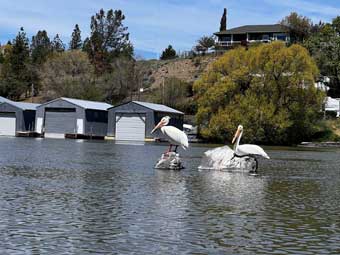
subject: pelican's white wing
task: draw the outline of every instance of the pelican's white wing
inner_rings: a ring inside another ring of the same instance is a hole
[[[270,158],[267,154],[260,146],[251,144],[242,144],[244,145],[240,145],[237,147],[236,154],[240,156],[249,155],[258,155],[268,159],[270,159]]]
[[[182,147],[183,149],[187,149],[189,147],[188,138],[186,134],[182,131],[175,127],[171,126],[165,126],[161,128],[161,130],[165,136],[169,139],[170,143],[174,145],[178,145]]]
[[[199,167],[201,169],[221,169],[227,165],[229,161],[233,158],[234,154],[233,150],[227,146],[223,146],[221,147],[215,148],[204,152],[204,155],[201,161],[201,163]]]

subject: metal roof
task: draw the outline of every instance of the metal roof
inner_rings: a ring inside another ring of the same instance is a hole
[[[86,109],[102,110],[106,110],[111,107],[112,107],[112,105],[102,102],[92,101],[76,99],[61,97],[61,99],[67,101],[71,103],[79,106]]]
[[[15,106],[23,110],[36,110],[36,109],[40,104],[31,103],[21,102],[16,102],[13,101],[9,102],[5,102],[11,105]]]
[[[12,101],[6,98],[0,96],[0,103],[7,102],[12,102]]]
[[[153,110],[163,112],[173,113],[180,114],[184,114],[183,112],[179,111],[164,105],[160,104],[151,103],[147,102],[133,101],[132,102],[140,105]]]
[[[255,33],[268,33],[272,32],[281,33],[287,32],[287,30],[285,26],[278,24],[270,24],[268,25],[247,25],[233,28],[228,30],[217,32],[216,31],[215,35],[221,35],[236,34]]]
[[[7,103],[11,105],[21,109],[24,110],[36,110],[36,109],[40,104],[29,103],[23,102],[16,102],[5,98],[0,96],[0,103]]]

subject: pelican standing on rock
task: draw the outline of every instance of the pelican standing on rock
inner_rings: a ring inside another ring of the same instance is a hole
[[[239,145],[239,143],[243,133],[243,126],[241,125],[239,125],[232,141],[232,142],[234,145],[234,157],[246,157],[246,156],[255,158],[255,160],[257,159],[253,156],[261,156],[267,159],[271,159],[270,158],[267,154],[260,146],[251,144],[247,144]]]
[[[170,142],[170,146],[168,151],[167,152],[167,153],[171,152],[172,145],[176,146],[174,152],[178,152],[177,151],[178,146],[180,146],[185,150],[189,147],[187,135],[182,131],[175,127],[171,126],[166,126],[169,124],[170,116],[166,116],[161,119],[161,120],[155,127],[151,132],[151,134],[155,132],[159,127],[161,131],[169,141]]]

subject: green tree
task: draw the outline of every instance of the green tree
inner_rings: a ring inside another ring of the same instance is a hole
[[[163,60],[173,59],[177,57],[176,51],[173,49],[172,45],[169,45],[162,53],[160,59]]]
[[[104,100],[113,104],[121,103],[126,99],[132,100],[133,93],[138,89],[138,82],[139,78],[135,61],[129,57],[120,57],[114,59],[111,63],[111,72],[107,72],[100,76],[96,78],[96,84],[100,90],[103,96],[103,100]]]
[[[3,45],[2,47],[0,43],[0,63],[1,65],[4,61],[4,55],[3,50],[4,52],[4,47]]]
[[[5,58],[3,66],[1,70],[0,89],[2,95],[9,98],[16,100],[20,98],[23,94],[28,92],[31,86],[32,82],[32,77],[28,66],[30,62],[29,49],[29,41],[23,28],[21,28],[13,42]]]
[[[338,16],[332,20],[332,25],[337,33],[338,33],[339,36],[340,34],[340,16]]]
[[[280,24],[287,28],[287,32],[289,32],[290,36],[291,43],[302,42],[306,39],[307,39],[310,34],[312,27],[312,23],[310,19],[304,16],[300,15],[295,12],[292,12],[292,13],[281,20]]]
[[[32,36],[31,47],[30,45],[31,53],[31,58],[33,63],[39,65],[45,62],[47,58],[51,53],[52,45],[47,33],[44,29],[43,31],[38,31],[36,35]]]
[[[220,32],[222,31],[226,31],[227,29],[227,10],[225,7],[224,10],[223,14],[221,18],[220,25]]]
[[[312,35],[304,44],[317,63],[320,70],[321,75],[330,77],[330,90],[328,94],[333,97],[340,97],[340,38],[337,29],[339,19],[334,19],[332,24],[324,24],[323,28],[317,33]]]
[[[52,42],[52,48],[53,52],[57,52],[59,53],[65,51],[65,46],[60,38],[58,34],[57,33]]]
[[[287,144],[299,142],[312,136],[316,130],[319,114],[324,96],[322,92],[317,90],[314,85],[314,80],[318,73],[318,69],[306,49],[298,45],[293,45],[288,48],[281,42],[276,42],[269,44],[264,44],[256,47],[252,47],[247,50],[243,48],[239,48],[229,51],[215,62],[211,68],[193,85],[198,106],[197,120],[201,127],[202,135],[207,138],[229,142],[235,129],[240,123],[244,126],[247,134],[244,138],[244,142],[252,142],[274,144]]]
[[[125,18],[121,10],[117,10],[113,11],[112,9],[108,10],[106,14],[102,8],[98,13],[91,17],[91,35],[84,43],[83,49],[87,51],[91,61],[94,65],[97,74],[101,74],[112,69],[111,62],[118,57],[123,56],[131,58],[133,55],[133,47],[129,40],[129,34],[127,31],[128,28],[123,25]]]
[[[203,54],[211,48],[215,46],[215,41],[213,36],[202,36],[198,41],[198,46],[197,44],[196,49],[200,49],[201,50],[198,50],[203,52]]]
[[[192,99],[192,83],[189,83],[175,77],[169,77],[164,80],[164,84],[155,90],[154,93],[150,99],[156,103],[164,104],[187,113],[192,114],[195,109],[194,103]]]
[[[74,50],[72,51],[67,51],[55,54],[45,62],[41,69],[39,71],[39,77],[45,92],[44,96],[50,99],[58,97],[71,97],[83,99],[100,100],[100,92],[96,87],[94,81],[94,69],[88,58],[87,54],[78,50]]]
[[[72,33],[72,37],[70,42],[69,44],[69,48],[72,50],[76,50],[81,49],[82,45],[81,34],[80,28],[79,28],[78,24],[76,24],[74,29]]]

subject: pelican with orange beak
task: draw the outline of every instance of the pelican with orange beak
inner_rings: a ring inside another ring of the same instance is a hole
[[[271,159],[270,158],[267,154],[260,146],[251,144],[247,144],[239,145],[239,143],[243,133],[243,126],[241,125],[239,125],[235,134],[232,141],[232,144],[234,144],[234,156],[239,157],[243,157],[248,156],[252,157],[257,156],[261,156],[267,159]]]
[[[175,127],[171,126],[166,126],[169,124],[170,118],[169,116],[164,116],[161,120],[155,127],[151,132],[151,134],[154,133],[159,128],[164,135],[168,140],[169,140],[170,144],[169,150],[166,152],[171,152],[172,146],[176,146],[174,152],[178,152],[177,151],[178,146],[180,146],[185,150],[189,147],[187,135],[182,131]]]

